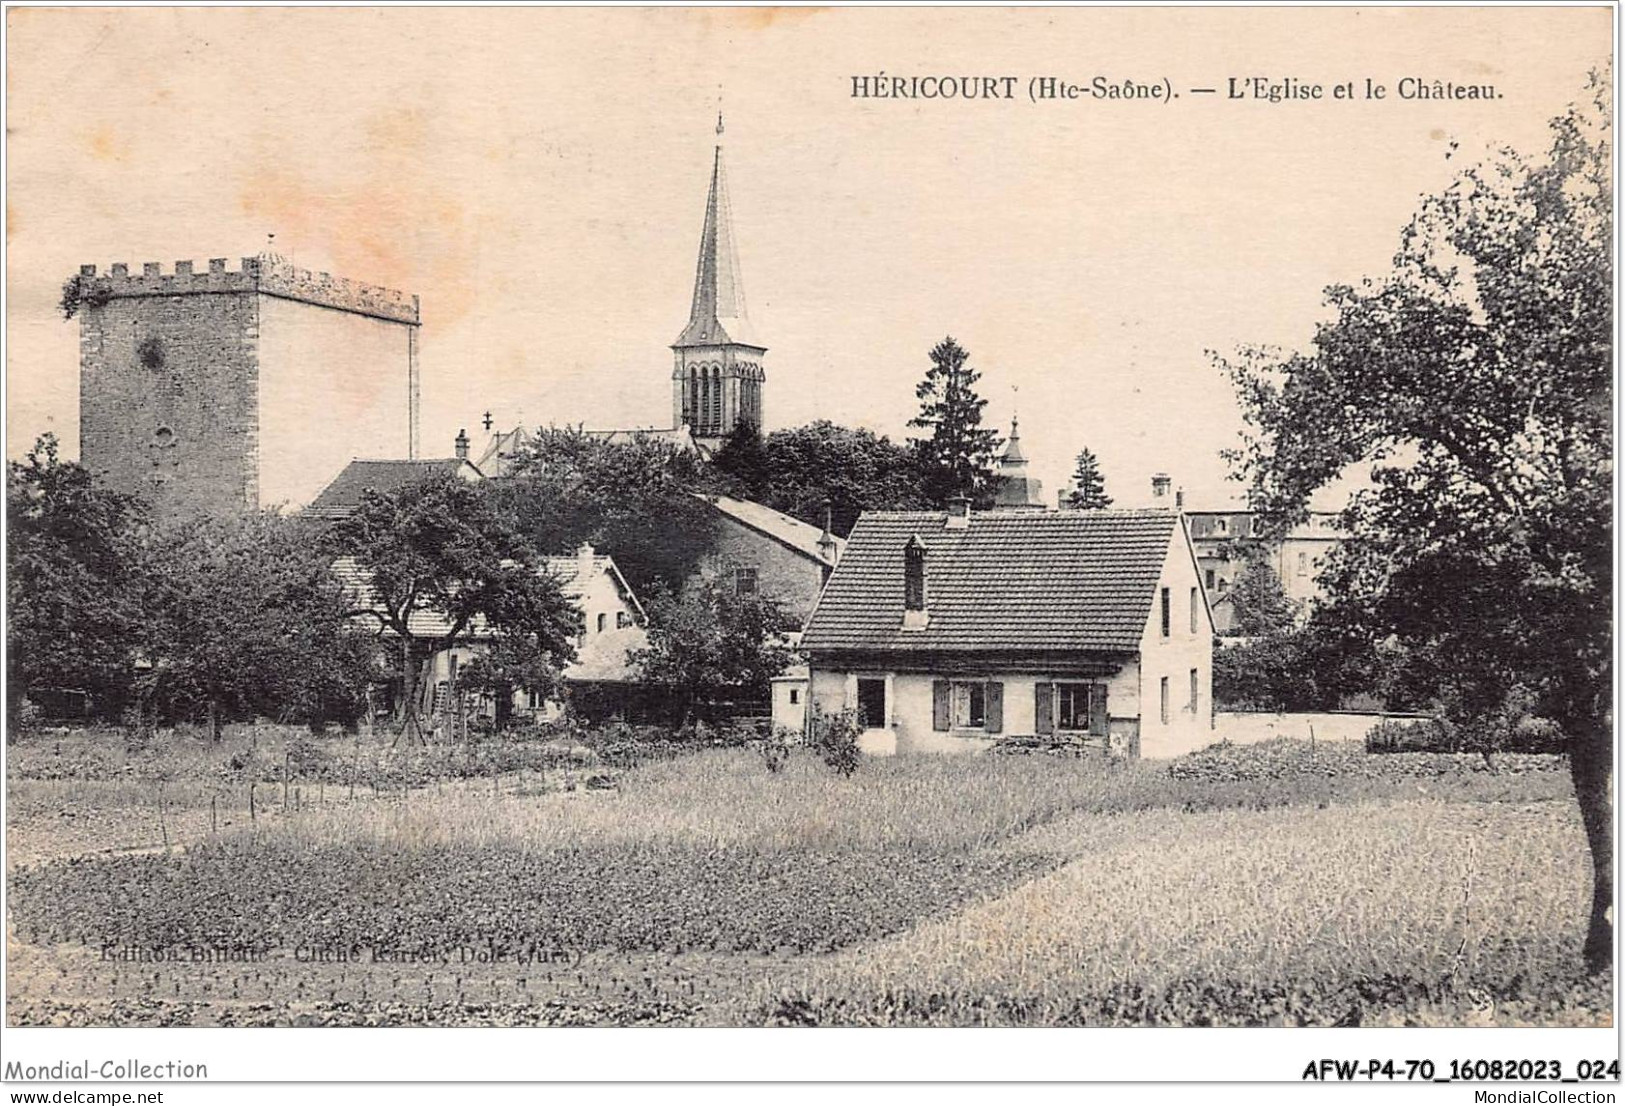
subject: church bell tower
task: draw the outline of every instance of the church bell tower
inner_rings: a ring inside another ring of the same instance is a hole
[[[674,345],[673,414],[675,425],[687,425],[696,440],[714,447],[742,421],[761,427],[764,347],[755,336],[750,325],[735,244],[723,157],[723,121],[719,112],[712,175],[706,205],[690,317]]]

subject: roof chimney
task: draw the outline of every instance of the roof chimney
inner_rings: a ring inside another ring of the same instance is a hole
[[[946,525],[948,529],[964,529],[968,527],[971,503],[968,497],[957,495],[949,498],[947,502],[947,521]]]
[[[469,455],[470,442],[465,429],[460,429],[454,443],[456,457],[461,460],[467,460]]]
[[[1181,511],[1184,509],[1184,493],[1182,488],[1175,491],[1175,509]]]
[[[584,578],[590,575],[594,569],[595,559],[595,550],[591,542],[583,542],[577,551],[578,565],[578,577]]]
[[[1155,473],[1152,478],[1152,496],[1154,500],[1162,500],[1167,498],[1171,489],[1171,479],[1167,473]]]

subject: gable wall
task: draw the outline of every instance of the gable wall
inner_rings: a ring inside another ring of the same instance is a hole
[[[1216,740],[1213,730],[1212,689],[1212,641],[1215,627],[1203,599],[1201,580],[1183,524],[1174,531],[1141,641],[1141,755],[1147,757],[1172,757],[1203,747]],[[1165,639],[1161,633],[1161,589],[1168,588],[1171,601],[1170,635]],[[1169,718],[1165,724],[1161,718],[1161,680],[1167,678],[1169,689]],[[1193,712],[1190,701],[1190,671],[1197,670],[1197,701]],[[1191,589],[1196,595],[1196,632],[1191,631]]]
[[[711,549],[701,561],[699,572],[726,588],[733,588],[733,570],[737,567],[756,567],[759,591],[778,600],[800,625],[811,614],[823,584],[823,567],[821,563],[719,512],[714,530]]]

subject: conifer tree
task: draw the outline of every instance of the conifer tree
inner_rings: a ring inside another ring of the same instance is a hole
[[[965,495],[980,507],[990,504],[997,487],[995,462],[1000,443],[997,431],[980,426],[985,402],[974,389],[981,374],[969,366],[967,353],[950,335],[930,351],[931,366],[916,390],[921,412],[908,424],[929,434],[912,440],[920,470],[922,488],[929,500],[940,505],[955,496]]]
[[[1109,508],[1114,500],[1106,492],[1104,478],[1100,470],[1098,460],[1092,451],[1085,446],[1077,456],[1071,488],[1066,498],[1065,506],[1071,509],[1087,510]]]

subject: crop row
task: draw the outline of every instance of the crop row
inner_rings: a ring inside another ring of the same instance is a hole
[[[1053,864],[1041,855],[974,856],[964,852],[714,850],[657,844],[564,848],[538,852],[505,847],[432,846],[407,850],[353,843],[311,848],[243,836],[194,847],[183,854],[132,856],[53,864],[13,874],[11,900],[15,930],[27,940],[174,949],[362,948],[421,958],[452,948],[479,948],[510,957],[596,950],[828,951],[902,930],[917,918],[948,909],[973,896],[1003,889]]]

